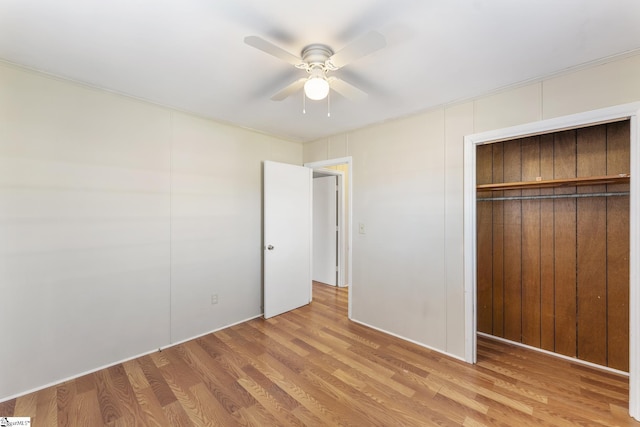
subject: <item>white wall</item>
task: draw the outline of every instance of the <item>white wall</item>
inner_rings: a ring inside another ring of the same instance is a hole
[[[356,229],[359,223],[365,223],[366,234],[353,233],[353,281],[351,291],[354,319],[458,357],[464,358],[463,225],[463,135],[470,134],[640,100],[640,54],[495,93],[470,101],[436,109],[413,116],[305,144],[303,161],[310,162],[345,156],[353,156],[353,222]]]
[[[264,159],[302,164],[302,146],[213,122],[146,103],[0,64],[0,340],[0,401],[17,394],[150,351],[261,314],[261,163]],[[211,305],[212,293],[219,295],[219,304]]]
[[[174,113],[173,124],[171,207],[171,340],[176,342],[261,314],[262,294],[262,227],[261,204],[263,159],[301,165],[302,148],[300,144],[286,142],[179,113]],[[211,306],[211,294],[217,294],[219,303]]]

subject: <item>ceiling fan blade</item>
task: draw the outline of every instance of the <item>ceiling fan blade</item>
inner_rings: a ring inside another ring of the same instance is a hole
[[[278,58],[287,62],[295,66],[297,66],[303,63],[302,59],[273,44],[270,42],[258,36],[246,36],[244,40],[246,44]]]
[[[356,60],[374,52],[386,46],[386,40],[383,35],[375,31],[370,31],[354,41],[336,53],[327,60],[336,69],[340,68]]]
[[[281,101],[298,91],[302,88],[307,80],[307,78],[300,78],[287,86],[271,97],[271,100],[276,101]]]
[[[343,80],[336,77],[331,77],[327,79],[331,88],[341,95],[350,100],[358,101],[359,100],[363,100],[367,98],[368,94],[360,89],[350,84]]]

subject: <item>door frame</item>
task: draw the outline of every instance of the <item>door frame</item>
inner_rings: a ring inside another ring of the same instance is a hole
[[[337,192],[338,196],[337,205],[338,227],[337,244],[337,264],[338,272],[336,284],[337,287],[345,287],[345,276],[344,278],[345,262],[345,208],[344,179],[344,172],[336,170],[321,168],[313,168],[313,174],[321,174],[325,177],[329,176],[333,176],[337,178]],[[313,175],[312,180],[318,178]],[[312,260],[314,259],[312,251]],[[316,203],[313,199],[312,203]]]
[[[347,181],[348,194],[346,198],[348,208],[346,211],[348,230],[349,231],[346,237],[347,251],[347,284],[350,288],[348,292],[348,318],[352,320],[352,312],[353,288],[354,284],[352,278],[352,263],[353,223],[352,219],[353,203],[353,160],[351,156],[346,157],[338,158],[321,161],[310,162],[304,163],[304,166],[313,169],[322,169],[331,166],[347,165]]]
[[[469,363],[477,363],[477,279],[476,180],[476,146],[534,135],[571,129],[626,119],[630,119],[630,230],[629,283],[630,289],[629,314],[629,350],[630,354],[629,377],[629,415],[640,421],[640,239],[637,235],[640,231],[640,155],[640,131],[638,127],[640,115],[640,102],[636,102],[521,125],[464,136],[464,260],[465,330],[465,360]]]

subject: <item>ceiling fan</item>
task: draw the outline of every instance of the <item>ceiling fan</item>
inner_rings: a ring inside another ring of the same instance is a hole
[[[326,98],[331,88],[346,98],[354,100],[365,98],[367,94],[358,88],[337,77],[328,74],[341,68],[356,60],[372,53],[386,46],[386,41],[383,35],[375,31],[370,31],[335,53],[329,46],[322,44],[310,44],[302,49],[300,56],[295,55],[258,36],[247,36],[244,40],[246,44],[287,62],[307,72],[308,76],[294,81],[271,97],[275,101],[281,101],[303,88],[305,96],[312,100],[320,100]]]

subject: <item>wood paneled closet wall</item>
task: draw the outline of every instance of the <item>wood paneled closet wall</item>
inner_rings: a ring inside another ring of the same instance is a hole
[[[629,370],[629,197],[630,145],[629,124],[627,120],[479,146],[477,150],[477,313],[478,331],[624,371]],[[600,177],[593,181],[579,182],[586,177]],[[509,187],[489,184],[512,183]]]

